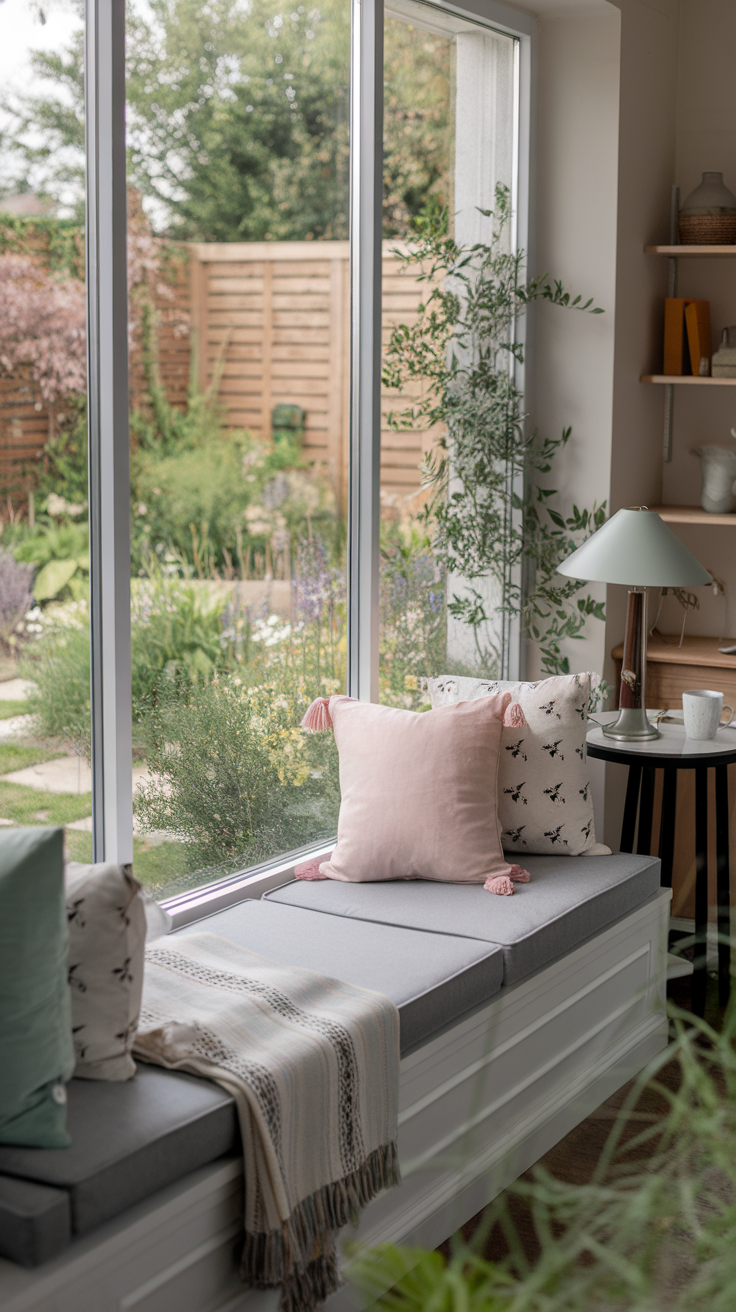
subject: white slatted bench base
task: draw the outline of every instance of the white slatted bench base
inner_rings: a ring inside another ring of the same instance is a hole
[[[404,1184],[378,1198],[364,1213],[355,1236],[364,1243],[401,1242],[435,1247],[478,1211],[666,1046],[665,984],[670,893],[664,889],[633,912],[515,986],[503,990],[474,1014],[447,1029],[401,1061],[399,1145]],[[74,1244],[58,1258],[31,1272],[0,1259],[0,1309],[4,1312],[277,1312],[277,1294],[244,1290],[235,1271],[242,1214],[242,1167],[234,1158],[202,1169]],[[327,1312],[345,1312],[359,1305],[347,1287],[328,1301]]]

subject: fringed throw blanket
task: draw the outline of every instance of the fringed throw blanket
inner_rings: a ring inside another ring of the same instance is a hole
[[[245,1184],[245,1237],[241,1273],[246,1282],[258,1288],[281,1286],[283,1312],[311,1312],[340,1285],[333,1233],[350,1221],[383,1188],[400,1183],[396,1143],[399,1042],[399,1021],[396,1006],[383,996],[305,970],[279,965],[208,932],[161,941],[147,949],[141,1018],[134,1051],[142,1060],[208,1077],[228,1090],[237,1102],[243,1144]]]

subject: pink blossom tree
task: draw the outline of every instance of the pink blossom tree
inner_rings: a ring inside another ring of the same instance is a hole
[[[3,253],[0,257],[0,366],[8,375],[25,366],[29,368],[44,403],[50,407],[62,397],[84,393],[86,385],[85,289],[78,279],[57,279],[31,257]]]

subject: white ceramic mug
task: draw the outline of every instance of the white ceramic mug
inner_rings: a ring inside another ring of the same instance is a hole
[[[724,709],[722,693],[712,690],[699,689],[685,691],[682,695],[683,715],[686,737],[696,741],[705,741],[714,739],[719,728],[730,725],[735,713],[733,708],[727,705],[725,709],[730,712],[729,719],[721,724],[721,717]]]

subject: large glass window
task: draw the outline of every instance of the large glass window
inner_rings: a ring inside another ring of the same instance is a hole
[[[448,325],[448,303],[435,298],[437,291],[465,297],[463,280],[446,272],[454,265],[472,280],[481,261],[472,249],[493,242],[494,220],[487,212],[496,209],[500,185],[512,212],[515,202],[516,40],[414,0],[392,0],[385,15],[382,330],[385,374],[381,450],[380,700],[413,709],[427,705],[423,677],[452,672],[499,677],[499,651],[505,639],[497,624],[477,617],[494,615],[493,583],[485,578],[464,579],[461,566],[451,567],[453,533],[469,510],[464,503],[454,516],[437,514],[453,504],[453,440],[444,416],[451,408],[457,430],[472,411],[463,372],[452,380],[448,368],[453,355],[480,349],[480,343],[458,343]],[[512,249],[514,220],[511,212],[505,225],[494,219],[502,249]],[[484,421],[476,396],[471,422]]]
[[[89,558],[86,404],[87,391],[84,260],[84,176],[83,23],[76,5],[31,6],[24,0],[6,0],[0,7],[0,270],[0,825],[64,824],[67,850],[72,859],[91,860],[92,824],[90,749]]]
[[[434,287],[451,285],[431,260],[432,242],[487,243],[497,183],[515,200],[517,45],[514,39],[416,0],[392,0],[384,21],[385,66],[377,68],[373,4],[339,0],[281,8],[271,0],[132,0],[108,0],[89,0],[86,44],[81,8],[70,0],[0,4],[0,303],[0,823],[66,823],[69,855],[133,861],[137,875],[160,895],[186,890],[332,838],[339,805],[337,758],[331,734],[304,735],[298,724],[312,698],[347,688],[398,705],[423,706],[422,678],[445,669],[484,669],[500,635],[468,624],[468,581],[437,554],[435,490],[426,476],[448,432],[431,414],[432,379],[419,354],[406,369],[396,331],[409,352],[419,324],[432,345],[426,307]],[[383,282],[377,334],[375,291],[375,105],[383,71]],[[375,421],[378,336],[388,374]]]
[[[312,698],[346,689],[346,517],[349,409],[349,153],[350,15],[348,0],[283,7],[261,0],[155,0],[129,6],[127,46],[128,242],[131,342],[131,562],[136,873],[159,891],[170,894],[333,835],[340,800],[332,735],[306,736],[297,726]]]

